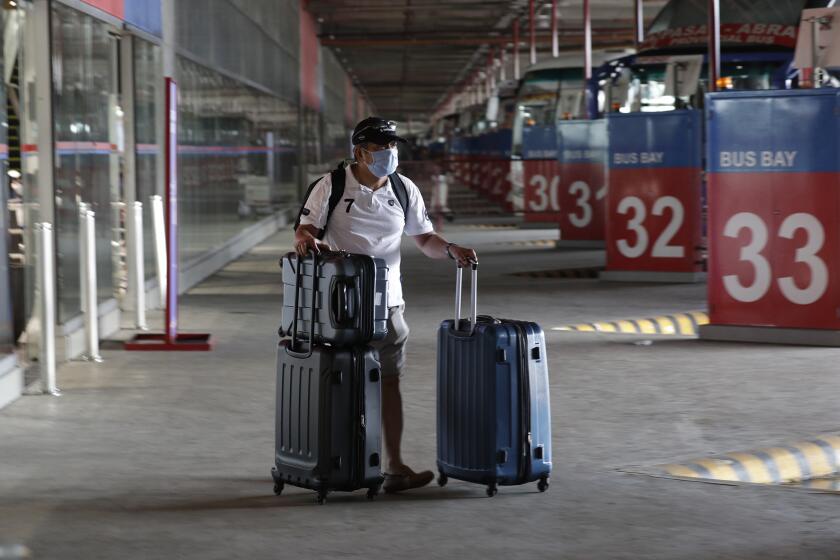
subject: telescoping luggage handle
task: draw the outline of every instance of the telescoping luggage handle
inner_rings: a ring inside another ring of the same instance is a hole
[[[469,335],[473,334],[477,321],[477,295],[478,267],[477,263],[471,263],[471,317]],[[455,312],[454,330],[460,332],[463,274],[463,269],[458,265],[456,275]]]
[[[291,344],[289,349],[289,353],[296,358],[305,359],[309,358],[313,354],[315,323],[315,311],[317,300],[317,262],[318,258],[317,253],[312,252],[313,275],[312,286],[312,296],[308,352],[300,352],[297,350],[298,328],[298,320],[303,271],[304,266],[300,255],[297,259],[295,290],[294,315]]]

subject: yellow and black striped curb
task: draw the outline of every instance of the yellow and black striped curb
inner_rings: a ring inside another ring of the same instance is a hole
[[[819,478],[803,481],[798,481],[796,485],[807,489],[831,492],[836,492],[840,493],[840,477],[834,477],[828,478]]]
[[[603,270],[603,267],[587,267],[583,268],[578,268],[551,270],[529,271],[511,273],[514,276],[532,278],[563,278],[568,279],[572,278],[576,279],[583,278],[598,278],[599,273]]]
[[[501,241],[497,243],[501,245],[523,247],[539,247],[544,248],[548,247],[553,248],[557,246],[557,239],[547,239],[543,240]]]
[[[826,434],[815,438],[777,447],[773,447],[745,452],[735,452],[715,457],[698,459],[682,463],[660,465],[654,468],[659,474],[671,477],[734,482],[742,482],[764,484],[780,484],[805,481],[827,477],[840,472],[840,434]]]
[[[462,226],[466,229],[483,229],[506,230],[513,230],[518,229],[518,225],[514,224],[470,224]]]
[[[707,313],[700,311],[687,312],[642,319],[620,320],[555,327],[550,330],[557,331],[590,332],[605,333],[696,336],[699,326],[709,324],[709,318]]]

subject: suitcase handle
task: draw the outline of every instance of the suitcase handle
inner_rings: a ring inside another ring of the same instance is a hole
[[[477,321],[477,293],[478,267],[478,263],[471,263],[471,313],[470,328],[469,335],[473,334]],[[458,265],[456,273],[455,310],[454,330],[460,333],[462,298],[463,269]]]
[[[335,324],[340,327],[346,327],[348,323],[354,320],[356,315],[355,302],[355,298],[350,297],[351,288],[345,278],[334,282],[332,287],[331,308],[332,317]],[[355,288],[353,292],[355,296]]]
[[[288,353],[296,358],[303,359],[307,359],[313,354],[315,323],[315,311],[317,299],[317,262],[318,258],[317,253],[312,251],[313,265],[312,298],[309,339],[309,347],[307,352],[300,352],[295,349],[298,336],[298,320],[300,300],[300,291],[302,283],[303,271],[304,268],[301,257],[297,256],[294,313],[294,318],[292,330],[292,338]],[[290,262],[291,264],[291,257],[289,257]]]

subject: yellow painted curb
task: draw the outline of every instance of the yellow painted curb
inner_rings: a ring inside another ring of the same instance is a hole
[[[697,336],[698,326],[709,324],[709,317],[705,312],[699,311],[688,312],[643,319],[621,320],[606,322],[588,323],[557,327],[550,329],[557,331],[594,332],[605,333],[660,335]]]
[[[655,469],[674,477],[721,481],[758,483],[763,484],[780,484],[825,478],[840,472],[840,434],[828,434],[786,445],[744,452],[734,452],[719,456],[697,459],[683,463],[659,465]]]
[[[501,245],[523,247],[536,247],[545,248],[550,247],[552,248],[557,246],[557,240],[551,239],[547,239],[545,240],[538,240],[516,241],[502,241],[497,244]]]
[[[519,226],[515,224],[469,224],[463,227],[470,229],[489,229],[498,230],[502,229],[507,230],[514,230],[519,228]]]

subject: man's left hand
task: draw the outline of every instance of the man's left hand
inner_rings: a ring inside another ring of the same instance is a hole
[[[472,264],[478,264],[478,257],[474,249],[453,245],[449,247],[449,252],[456,261],[460,268],[468,267]]]

